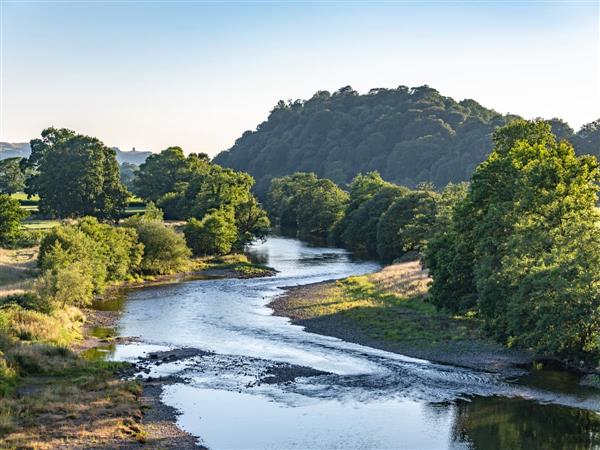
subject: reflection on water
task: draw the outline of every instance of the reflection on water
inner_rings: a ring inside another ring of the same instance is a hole
[[[509,399],[505,398],[487,397],[489,398],[475,398],[470,401],[457,400],[456,415],[452,429],[453,448],[461,448],[465,444],[474,449],[503,449],[520,450],[543,449],[585,450],[600,448],[600,415],[596,412],[555,405],[545,405],[518,398]]]
[[[311,333],[281,317],[274,317],[266,306],[273,297],[281,293],[280,286],[299,285],[377,270],[378,265],[369,262],[355,261],[343,250],[307,246],[294,239],[271,238],[253,249],[254,257],[278,270],[278,276],[258,279],[193,281],[132,291],[123,305],[124,311],[120,324],[122,335],[139,337],[143,344],[115,346],[115,359],[131,359],[150,348],[196,347],[214,353],[160,366],[150,376],[178,373],[184,382],[166,387],[163,400],[183,412],[179,420],[182,427],[201,438],[204,444],[215,449],[355,449],[411,448],[416,449],[598,449],[598,392],[577,387],[577,379],[563,373],[537,372],[520,380],[505,380],[494,374],[440,365],[374,349]],[[309,367],[329,373],[278,384],[261,384],[255,382],[271,366],[290,363]]]

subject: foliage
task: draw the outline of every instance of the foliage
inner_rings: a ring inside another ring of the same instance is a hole
[[[107,147],[96,138],[77,134],[73,130],[49,128],[42,131],[42,138],[31,140],[31,156],[22,164],[29,174],[26,191],[28,195],[39,194],[39,209],[41,213],[61,218],[78,217],[89,215],[103,219],[116,219],[123,212],[128,194],[120,179],[119,170],[115,151]]]
[[[29,214],[21,208],[19,201],[12,198],[6,194],[0,194],[0,246],[4,246],[12,244],[20,237],[21,231],[21,220]]]
[[[143,246],[143,256],[139,267],[142,272],[148,274],[168,274],[184,270],[188,265],[190,253],[183,236],[172,228],[166,226],[162,221],[162,212],[150,203],[144,215],[136,215],[124,221],[124,226],[135,230],[139,241]]]
[[[90,267],[81,262],[71,262],[67,265],[64,265],[64,254],[59,246],[53,248],[47,255],[47,259],[57,260],[62,258],[61,265],[57,266],[50,270],[45,270],[39,278],[34,282],[34,293],[48,303],[64,309],[65,305],[81,306],[87,306],[92,302],[94,290],[94,281],[93,274]]]
[[[219,154],[213,162],[250,173],[257,181],[255,191],[260,199],[265,198],[272,179],[297,172],[313,172],[321,177],[329,178],[339,185],[345,185],[357,174],[377,170],[388,181],[415,188],[419,182],[430,181],[440,189],[448,183],[468,180],[476,166],[488,157],[493,131],[513,120],[517,116],[502,115],[469,99],[458,102],[427,86],[411,88],[403,86],[393,89],[374,89],[361,96],[348,85],[332,94],[326,91],[318,91],[308,100],[280,101],[255,131],[245,131],[230,149]],[[580,154],[588,153],[600,156],[600,120],[584,126],[576,135],[571,129],[564,137],[571,140]]]
[[[172,147],[156,155],[150,156],[145,163],[141,165],[134,181],[136,193],[149,200],[155,201],[168,219],[185,220],[193,218],[200,220],[215,210],[233,211],[233,214],[227,214],[227,219],[232,221],[228,228],[235,227],[237,237],[231,248],[241,249],[253,240],[264,238],[270,229],[270,222],[266,214],[251,192],[254,181],[252,177],[245,173],[223,168],[210,162],[205,154],[183,156],[183,150],[178,147]]]
[[[54,289],[74,281],[79,277],[82,284],[82,289],[88,285],[82,279],[89,276],[92,283],[94,292],[101,292],[107,282],[112,282],[126,279],[129,275],[140,267],[144,248],[138,241],[136,232],[130,228],[113,226],[100,223],[94,218],[88,216],[71,225],[66,224],[56,227],[49,231],[40,244],[39,264],[42,271],[53,273],[46,275],[45,289],[52,285]],[[49,293],[48,289],[42,292]]]
[[[600,343],[600,298],[597,287],[600,283],[600,216],[596,208],[599,175],[597,159],[589,156],[577,157],[572,146],[565,141],[557,142],[547,123],[540,121],[516,121],[494,134],[495,148],[487,161],[476,169],[467,197],[455,207],[449,228],[437,233],[427,251],[428,266],[433,276],[431,295],[434,303],[452,310],[477,309],[488,331],[505,343],[530,347],[542,353],[571,357],[598,352]]]
[[[187,183],[192,172],[201,171],[207,167],[208,163],[208,157],[204,154],[191,154],[186,158],[183,153],[183,150],[179,147],[170,147],[157,154],[153,154],[149,156],[143,164],[141,164],[133,179],[134,193],[144,199],[156,202],[167,193],[179,191],[181,183]]]
[[[127,162],[123,162],[119,167],[120,178],[122,183],[128,190],[133,191],[134,189],[134,179],[137,172],[139,168],[137,165]]]
[[[21,169],[20,164],[22,158],[17,157],[15,158],[8,158],[0,161],[0,193],[11,194],[22,191],[25,187],[25,177]]]
[[[436,215],[439,194],[431,190],[415,190],[407,193],[397,198],[380,217],[377,226],[377,252],[380,258],[389,261],[407,252],[412,251],[421,252],[434,226]]]
[[[318,178],[315,174],[301,173],[296,173],[285,177],[273,179],[268,195],[268,207],[272,215],[282,228],[291,227],[297,230],[298,235],[303,238],[313,237],[326,238],[334,224],[342,217],[348,198],[348,194],[342,190],[330,180]]]
[[[221,255],[229,253],[238,238],[237,231],[234,222],[233,212],[229,210],[218,209],[207,214],[200,220],[191,218],[184,228],[184,233],[188,244],[192,251],[196,255]]]
[[[382,215],[394,201],[409,192],[408,188],[383,181],[378,173],[368,173],[370,174],[357,176],[350,185],[350,201],[343,218],[336,226],[334,232],[335,240],[356,253],[367,256],[377,256],[377,230],[379,221]]]

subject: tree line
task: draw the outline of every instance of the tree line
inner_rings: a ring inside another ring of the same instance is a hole
[[[187,244],[196,255],[226,254],[233,250],[239,250],[255,239],[263,238],[269,231],[270,223],[267,215],[251,191],[254,181],[250,175],[213,164],[205,154],[191,154],[186,157],[180,147],[171,147],[158,154],[151,155],[133,174],[130,185],[134,193],[151,204],[151,211],[157,204],[167,218],[186,222],[182,228]],[[124,216],[125,206],[132,195],[122,181],[114,149],[109,148],[96,138],[79,134],[69,129],[48,128],[42,131],[41,138],[31,140],[31,157],[21,160],[8,160],[3,165],[5,172],[20,174],[20,182],[11,184],[0,197],[0,202],[3,206],[0,216],[0,244],[7,245],[17,240],[21,220],[25,214],[19,207],[19,202],[8,195],[21,188],[30,196],[38,196],[39,216],[66,219],[93,217],[102,222],[118,223]],[[139,236],[153,232],[157,238],[161,233],[151,221],[138,221],[135,227]]]
[[[477,167],[469,183],[450,184],[438,192],[428,183],[412,189],[385,181],[377,172],[357,175],[344,189],[312,173],[297,173],[272,180],[267,197],[267,209],[277,225],[294,228],[300,236],[325,239],[359,253],[391,261],[407,254],[420,257],[433,278],[428,300],[441,309],[454,314],[466,314],[478,317],[487,333],[505,345],[530,348],[540,353],[575,360],[596,361],[600,352],[600,217],[597,206],[600,172],[596,156],[578,156],[572,144],[555,136],[552,125],[544,120],[515,120],[493,133],[494,147],[489,157]]]
[[[378,171],[385,180],[415,188],[419,183],[430,182],[440,189],[451,182],[456,183],[468,180],[477,166],[490,154],[493,130],[514,120],[517,116],[503,115],[470,99],[458,102],[427,86],[412,88],[401,86],[395,89],[372,89],[368,94],[360,95],[348,85],[333,93],[318,91],[309,100],[280,101],[255,131],[246,131],[230,149],[217,155],[215,163],[250,173],[257,181],[255,191],[261,199],[265,198],[271,179],[297,172],[311,172],[342,185],[349,183],[356,174]],[[554,118],[550,122],[557,137],[571,141],[579,153],[600,155],[600,120],[585,125],[576,133],[565,122]]]

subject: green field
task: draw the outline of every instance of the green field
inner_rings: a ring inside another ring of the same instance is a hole
[[[39,196],[35,195],[30,198],[24,192],[20,192],[11,195],[11,197],[22,203],[21,207],[29,213],[30,217],[38,212],[38,207],[36,203],[39,201]],[[42,219],[37,219],[31,220],[27,219],[23,221],[24,227],[28,229],[49,229],[59,223],[59,221],[51,219],[46,220]],[[145,206],[139,204],[144,202],[142,199],[136,196],[131,196],[128,204],[132,204],[136,206],[126,206],[124,216],[127,217],[136,214],[141,214],[145,212]]]

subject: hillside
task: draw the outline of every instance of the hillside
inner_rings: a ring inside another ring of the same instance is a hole
[[[29,143],[12,143],[0,142],[0,160],[15,157],[19,157],[28,158],[31,152]],[[138,165],[142,164],[151,153],[148,151],[123,151],[115,147],[117,160],[119,164],[128,163]]]
[[[349,86],[332,93],[320,91],[307,101],[279,102],[264,122],[258,125],[256,131],[246,131],[230,149],[216,156],[215,162],[221,165],[249,172],[257,180],[256,191],[261,197],[266,192],[271,178],[299,171],[313,172],[342,184],[349,182],[357,173],[378,170],[386,180],[413,187],[419,182],[430,181],[440,188],[450,182],[467,180],[477,165],[485,159],[491,149],[491,133],[496,127],[504,125],[516,116],[502,115],[469,99],[458,102],[427,86],[412,88],[401,86],[396,89],[372,89],[368,94],[360,95]],[[579,151],[598,155],[600,147],[600,123],[596,122],[577,134],[565,123],[555,119],[552,126],[561,137],[572,139]]]

